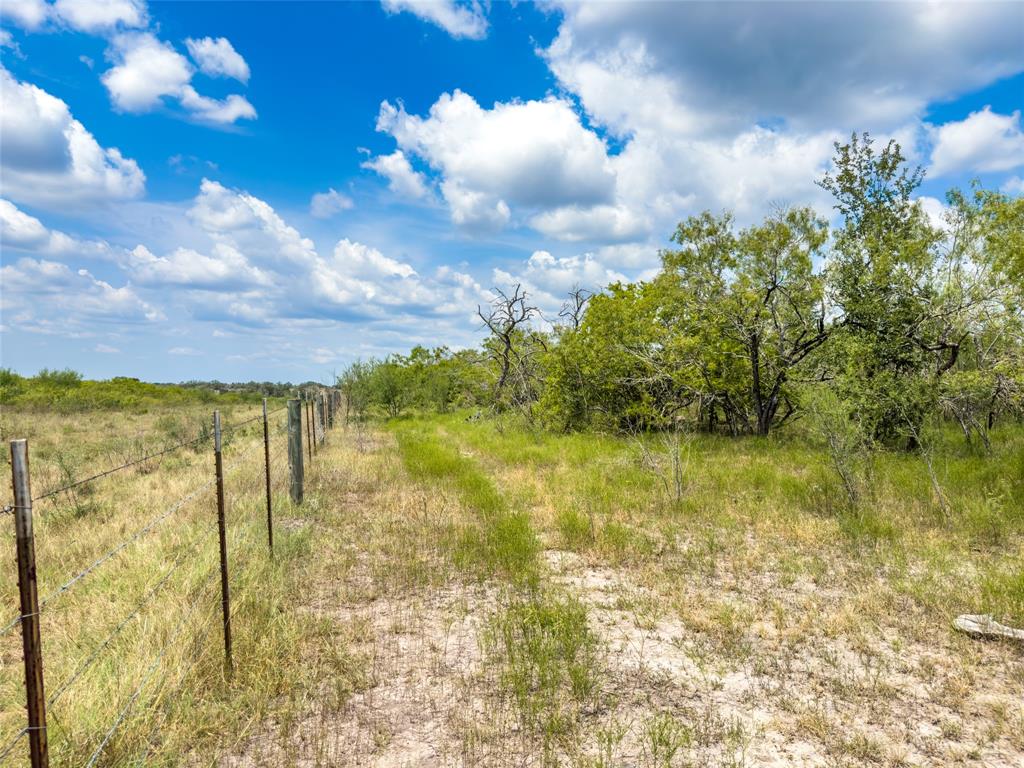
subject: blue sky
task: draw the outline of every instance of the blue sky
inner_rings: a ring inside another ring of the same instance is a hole
[[[733,211],[743,224],[781,204],[810,204],[829,216],[830,204],[813,182],[827,169],[833,141],[866,129],[879,139],[896,138],[929,175],[920,192],[927,211],[940,217],[945,190],[973,180],[1018,196],[1024,192],[1024,5],[1017,3],[628,3],[304,2],[151,2],[140,0],[0,0],[0,248],[2,252],[2,364],[23,373],[69,365],[93,377],[131,375],[153,380],[325,379],[352,360],[425,345],[471,346],[480,338],[474,311],[493,287],[522,282],[551,316],[567,289],[650,275],[677,220],[705,209]]]

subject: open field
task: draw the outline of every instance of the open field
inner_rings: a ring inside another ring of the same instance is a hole
[[[290,607],[300,590],[311,543],[288,500],[283,411],[271,415],[272,481],[277,519],[274,562],[267,554],[262,427],[260,406],[239,404],[223,407],[225,479],[235,648],[235,676],[229,683],[224,676],[217,557],[217,532],[210,411],[206,405],[159,407],[130,412],[87,411],[64,416],[6,408],[2,424],[3,438],[28,437],[34,495],[196,437],[201,441],[35,504],[34,517],[40,596],[52,596],[42,609],[42,631],[52,766],[85,765],[122,712],[126,716],[97,760],[97,765],[179,765],[185,753],[215,754],[217,743],[264,716],[273,700],[301,695],[322,661],[315,644],[320,631]],[[0,636],[0,744],[7,745],[25,724],[21,637],[17,625]],[[4,517],[6,553],[0,576],[4,626],[19,611],[11,518]],[[93,570],[88,568],[151,522],[155,524]],[[2,765],[23,765],[27,760],[24,740]],[[311,507],[316,503],[315,474],[308,480]],[[86,570],[85,575],[61,594],[59,587]],[[133,705],[130,696],[147,680]]]
[[[678,503],[643,457],[652,455],[628,441],[590,436],[539,436],[455,416],[393,422],[385,433],[356,431],[335,451],[341,505],[313,525],[334,537],[335,554],[309,603],[316,615],[334,622],[364,674],[362,688],[337,710],[318,704],[303,719],[257,733],[221,765],[644,765],[960,765],[1017,766],[1024,758],[1024,657],[1019,646],[973,640],[956,633],[950,623],[958,612],[991,612],[1009,624],[1024,624],[1019,433],[1003,435],[992,459],[951,448],[940,463],[949,511],[942,513],[919,458],[881,455],[872,507],[856,516],[832,508],[839,489],[816,451],[779,442],[695,438],[688,447],[683,498]]]
[[[510,423],[449,415],[334,430],[308,476],[306,502],[298,509],[287,504],[283,475],[275,477],[277,559],[266,558],[258,457],[228,477],[240,500],[231,510],[233,590],[238,599],[234,680],[223,677],[216,584],[208,584],[197,619],[160,668],[165,671],[105,753],[100,765],[334,766],[347,765],[789,766],[924,765],[1019,766],[1024,758],[1024,650],[1007,642],[983,642],[955,633],[950,624],[956,614],[989,612],[1014,627],[1024,625],[1024,488],[1024,434],[1012,430],[994,435],[994,456],[984,456],[951,440],[934,457],[946,503],[939,504],[920,457],[883,453],[876,456],[872,497],[858,513],[845,511],[838,483],[820,451],[782,438],[737,440],[696,435],[681,445],[679,494],[663,440],[529,433]],[[209,493],[78,591],[63,596],[43,623],[48,691],[53,691],[214,518]],[[40,513],[37,538],[43,594],[150,515],[208,475],[210,454],[190,451]],[[216,558],[214,536],[156,609],[112,645],[112,658],[55,705],[54,766],[81,764],[163,644]],[[166,414],[31,417],[7,413],[3,434],[32,432],[34,480],[43,488],[60,481],[60,462],[70,462],[73,475],[138,432],[171,428]],[[2,644],[4,733],[15,733],[21,722],[20,644],[9,635]],[[242,433],[224,450],[227,465],[257,442],[255,431]],[[11,569],[0,575],[5,604],[12,605],[16,590]],[[253,408],[225,414],[226,424],[244,420]]]

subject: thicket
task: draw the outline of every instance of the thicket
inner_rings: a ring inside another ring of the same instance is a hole
[[[264,395],[260,388],[224,391],[201,386],[147,383],[135,378],[119,377],[100,381],[84,379],[80,373],[70,369],[58,370],[43,369],[36,376],[22,376],[7,368],[0,368],[0,405],[32,409],[54,410],[64,412],[94,409],[135,409],[162,406],[175,406],[206,403],[235,404],[259,402]]]
[[[918,450],[928,457],[930,428],[948,423],[985,449],[996,422],[1021,419],[1024,404],[1024,200],[974,186],[970,191],[950,190],[944,222],[932,222],[913,195],[923,179],[922,169],[909,167],[896,141],[878,150],[866,133],[837,145],[832,170],[817,183],[833,195],[839,222],[834,229],[809,207],[779,209],[752,227],[739,228],[730,213],[693,215],[678,225],[669,248],[660,253],[662,269],[651,281],[611,285],[596,294],[573,290],[556,320],[544,318],[521,287],[496,292],[492,306],[477,309],[487,337],[478,350],[424,349],[354,364],[338,379],[355,414],[396,416],[409,409],[445,411],[457,406],[520,414],[530,424],[560,430],[604,429],[622,432],[700,430],[734,435],[768,434],[799,420],[834,452],[837,466],[851,478],[860,452],[878,446]]]

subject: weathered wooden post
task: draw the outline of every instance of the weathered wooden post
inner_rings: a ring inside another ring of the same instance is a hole
[[[288,450],[290,470],[290,497],[294,503],[301,504],[303,500],[303,489],[304,475],[302,441],[301,401],[297,399],[289,399],[288,404]]]
[[[320,444],[323,445],[325,443],[327,426],[326,417],[325,398],[322,392],[318,393],[317,402],[317,412],[318,422],[321,428],[320,435]]]
[[[327,402],[328,426],[329,428],[333,429],[334,424],[335,404],[333,394],[333,390],[328,390],[326,394]]]
[[[34,543],[28,448],[27,440],[19,439],[10,442],[14,506],[18,576],[20,600],[28,727],[27,732],[30,748],[30,763],[33,768],[47,768],[49,764],[45,700]]]
[[[267,399],[263,397],[263,422],[264,444],[266,495],[267,521],[268,544],[271,557],[273,557],[273,531],[272,508],[271,483],[270,457],[269,444],[269,432]]]
[[[226,535],[226,522],[223,477],[221,420],[219,410],[215,410],[213,414],[217,508],[220,556],[223,628],[225,655],[225,665],[228,676],[233,675],[232,641],[230,617],[230,603]]]
[[[308,457],[312,465],[313,449],[313,440],[312,413],[311,404],[305,401],[302,405],[302,409],[305,415],[307,446]]]

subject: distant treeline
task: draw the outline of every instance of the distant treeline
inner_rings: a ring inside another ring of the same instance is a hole
[[[87,380],[79,373],[71,369],[57,370],[44,369],[34,376],[22,376],[9,369],[0,368],[0,405],[66,411],[108,408],[115,409],[135,409],[141,407],[172,406],[204,403],[235,404],[260,402],[263,397],[284,397],[307,385],[264,382],[232,383],[191,381],[181,384],[152,383],[129,377],[117,377],[107,380]]]
[[[792,423],[808,424],[838,450],[845,446],[882,445],[920,448],[931,425],[955,424],[967,439],[989,445],[989,432],[998,422],[1021,420],[1024,408],[1024,199],[989,190],[949,191],[943,221],[933,220],[914,196],[924,173],[908,165],[895,141],[878,152],[867,134],[836,145],[834,168],[817,183],[832,194],[840,220],[834,228],[810,207],[781,208],[756,224],[740,229],[730,213],[705,212],[681,221],[661,257],[662,270],[648,281],[612,285],[595,294],[573,290],[555,322],[546,323],[522,286],[496,292],[492,305],[477,309],[487,336],[479,350],[422,349],[353,365],[338,380],[356,412],[394,416],[410,408],[443,410],[459,406],[520,414],[531,423],[559,430],[606,429],[623,432],[687,428],[734,435],[767,434]]]

